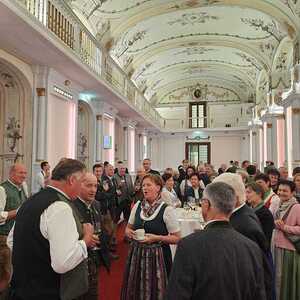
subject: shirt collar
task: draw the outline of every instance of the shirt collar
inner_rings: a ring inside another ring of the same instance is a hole
[[[89,204],[82,199],[83,198],[78,197],[79,200],[84,203],[87,207],[88,208],[92,207],[91,206],[91,204]]]
[[[232,214],[240,209],[247,204],[245,203],[244,203],[238,207],[235,208],[232,212]]]
[[[8,178],[9,183],[16,187],[20,192],[22,189],[22,184],[19,186],[15,184],[9,179]]]
[[[223,220],[218,219],[214,219],[212,220],[211,220],[205,223],[204,228],[204,229],[210,224],[216,222],[225,222],[223,221],[230,222],[226,220],[221,219]]]
[[[273,192],[272,188],[270,186],[270,189],[264,193],[264,200],[266,200],[270,195],[271,197],[271,195]]]
[[[69,200],[71,200],[69,196],[67,196],[64,192],[57,188],[52,186],[53,185],[48,185],[47,187],[51,188],[57,191],[63,195]]]

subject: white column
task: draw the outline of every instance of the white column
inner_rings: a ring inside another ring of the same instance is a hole
[[[276,117],[276,144],[274,144],[278,146],[276,147],[277,151],[277,163],[276,161],[277,167],[283,166],[285,163],[285,137],[284,124],[285,122],[283,114],[281,117]]]
[[[128,131],[128,167],[131,172],[134,172],[135,170],[135,166],[136,150],[135,135],[136,137],[135,127],[130,125],[129,124]]]
[[[263,133],[263,129],[262,127],[258,129],[258,150],[259,148],[258,157],[258,163],[259,168],[263,171],[264,165],[264,150]]]
[[[102,160],[102,156],[103,138],[103,130],[102,121],[102,117],[101,115],[97,115],[96,118],[96,150],[95,148],[96,156],[96,160],[97,162],[101,162]]]
[[[285,145],[286,161],[289,173],[291,177],[293,168],[300,165],[300,140],[299,136],[300,128],[300,88],[298,93],[293,90],[283,101],[284,110],[285,114]]]
[[[258,118],[254,118],[248,123],[250,135],[249,137],[250,157],[251,164],[252,163],[256,163],[257,165],[260,169],[263,162],[263,136],[262,123]]]
[[[129,143],[128,142],[128,127],[126,126],[124,127],[123,128],[123,133],[124,139],[123,137],[124,143],[124,151],[123,158],[124,156],[124,161],[128,161],[128,147]]]
[[[253,161],[253,131],[251,128],[249,131],[249,159],[252,165]]]
[[[46,145],[47,131],[46,133],[47,127],[47,120],[46,116],[47,108],[46,89],[44,88],[36,88],[37,96],[37,128],[36,126],[37,133],[36,154],[36,159],[37,161],[41,161],[46,159]]]

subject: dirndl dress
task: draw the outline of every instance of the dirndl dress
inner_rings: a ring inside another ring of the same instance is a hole
[[[146,244],[140,243],[137,241],[132,241],[129,251],[123,280],[123,284],[121,294],[121,300],[162,300],[166,289],[168,275],[170,274],[172,263],[172,258],[170,246],[162,243]],[[167,205],[165,204],[157,208],[161,210],[153,220],[143,220],[140,215],[141,211],[141,205],[140,203],[137,209],[133,226],[135,230],[144,228],[145,232],[158,235],[168,235],[168,231],[163,219],[164,212]]]

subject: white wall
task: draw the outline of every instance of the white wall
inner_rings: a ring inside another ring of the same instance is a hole
[[[241,153],[242,145],[242,137],[240,136],[220,136],[216,137],[212,137],[211,142],[211,163],[217,168],[223,163],[224,163],[228,164],[230,160],[236,160],[241,161],[242,159]]]
[[[210,139],[207,141],[211,143],[211,163],[217,168],[223,163],[229,163],[230,160],[235,160],[242,161],[249,158],[248,133],[226,134],[217,133],[213,134],[210,133]],[[168,167],[177,168],[177,167],[185,157],[185,146],[186,142],[198,142],[191,140],[187,141],[186,139],[187,133],[177,133],[174,135],[167,134],[160,136],[156,136],[152,137],[152,154],[151,156],[153,169],[154,168],[162,170]]]
[[[226,124],[231,124],[231,127],[247,126],[248,122],[251,118],[251,114],[247,114],[247,109],[253,104],[246,103],[241,104],[209,104],[209,115],[211,126],[215,128],[225,127]]]
[[[47,118],[48,124],[47,128],[48,136],[47,150],[49,163],[53,167],[57,164],[60,159],[64,157],[75,158],[76,125],[76,104],[72,102],[69,102],[54,95],[50,94],[48,98],[48,113]]]

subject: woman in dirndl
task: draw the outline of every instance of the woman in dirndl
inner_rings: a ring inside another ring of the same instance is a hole
[[[142,185],[144,199],[136,203],[133,208],[125,232],[126,236],[132,240],[128,255],[121,294],[121,300],[162,300],[163,298],[167,283],[167,279],[170,273],[172,264],[172,257],[170,244],[176,244],[180,238],[180,231],[174,208],[164,203],[160,196],[163,185],[162,179],[158,175],[148,174],[143,178]],[[138,236],[136,232],[139,229],[144,229],[145,233],[144,237]]]

